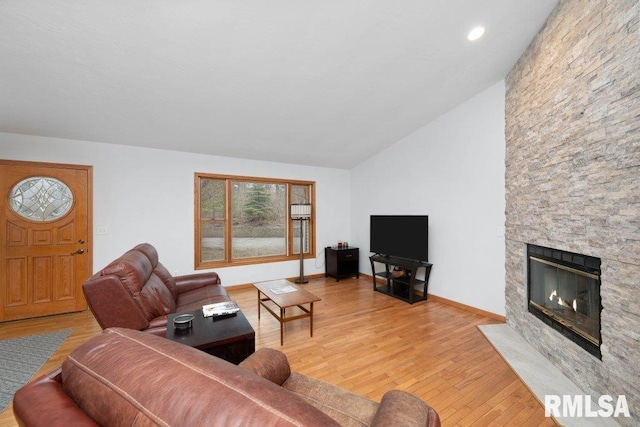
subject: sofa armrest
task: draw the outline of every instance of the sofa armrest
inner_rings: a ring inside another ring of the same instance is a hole
[[[178,293],[178,294],[201,288],[210,285],[221,284],[221,281],[217,273],[213,272],[206,272],[204,273],[198,273],[174,277]]]
[[[133,298],[121,283],[117,277],[109,275],[105,276],[100,276],[96,275],[85,282],[82,287],[87,303],[99,325],[104,329],[112,327],[123,327],[140,330],[146,329],[149,325],[148,320],[135,302]]]
[[[291,374],[290,366],[285,354],[277,350],[268,348],[262,348],[252,354],[239,364],[239,366],[252,372],[280,386],[288,379]]]
[[[19,425],[24,426],[46,427],[71,426],[97,426],[98,424],[85,414],[64,391],[61,381],[61,369],[59,368],[32,381],[15,392],[13,400],[13,411]]]
[[[398,390],[392,390],[385,393],[381,401],[373,421],[372,426],[388,426],[392,425],[431,427],[440,427],[440,420],[436,411],[416,396],[406,392]]]

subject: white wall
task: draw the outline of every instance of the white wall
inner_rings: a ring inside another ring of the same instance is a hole
[[[351,218],[352,228],[350,244],[361,247],[361,272],[372,274],[368,259],[369,229],[369,214],[429,214],[429,258],[433,266],[429,283],[429,293],[501,315],[505,315],[505,255],[503,230],[505,219],[504,161],[505,157],[504,109],[505,87],[501,81],[351,170],[352,189]]]
[[[305,275],[324,273],[323,248],[344,239],[361,249],[361,271],[371,275],[368,259],[369,229],[369,214],[428,214],[430,218],[430,260],[434,265],[429,284],[430,293],[504,316],[504,237],[498,235],[505,222],[504,166],[505,150],[504,123],[504,81],[493,86],[349,171],[344,170],[248,160],[53,138],[0,133],[0,159],[85,164],[94,166],[94,230],[99,226],[107,226],[109,235],[94,235],[94,271],[137,243],[147,241],[157,246],[162,261],[173,273],[184,274],[193,272],[193,190],[194,172],[273,177],[316,181],[317,211],[317,259],[305,261]],[[226,286],[298,275],[298,261],[216,269]]]
[[[324,273],[324,247],[348,238],[350,227],[348,209],[350,199],[349,188],[349,171],[336,169],[256,161],[99,143],[4,133],[0,133],[0,159],[92,165],[94,186],[94,271],[98,270],[120,254],[141,242],[151,242],[158,250],[161,262],[173,273],[186,274],[194,272],[194,172],[307,180],[316,182],[316,194],[317,260],[305,260],[305,275]],[[225,285],[242,284],[285,277],[296,277],[299,273],[299,260],[228,268],[215,268]],[[107,227],[109,235],[95,235],[96,227]],[[335,215],[335,206],[345,207],[344,214]]]

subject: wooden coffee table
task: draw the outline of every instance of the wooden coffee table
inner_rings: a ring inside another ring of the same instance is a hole
[[[166,338],[201,350],[205,352],[233,363],[238,364],[255,351],[255,333],[242,311],[230,315],[218,317],[204,317],[201,309],[189,313],[194,315],[192,327],[186,330],[176,330],[173,324],[173,318],[183,313],[177,313],[168,315]]]
[[[310,336],[313,337],[313,303],[322,300],[315,295],[284,279],[278,280],[254,283],[254,287],[258,290],[258,319],[260,319],[260,307],[262,306],[278,320],[280,324],[280,331],[281,345],[283,345],[283,324],[298,319],[309,317],[310,321]],[[286,315],[286,308],[297,307],[304,313],[288,317]],[[279,308],[279,313],[276,313],[270,306],[266,304],[269,300]],[[303,305],[310,304],[308,309]]]

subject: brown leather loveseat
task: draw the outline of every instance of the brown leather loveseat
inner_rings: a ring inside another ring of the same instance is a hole
[[[194,311],[206,304],[230,300],[216,272],[200,273],[173,277],[165,267],[160,263],[156,249],[149,243],[142,243],[128,251],[88,279],[83,285],[83,291],[89,306],[99,325],[104,329],[112,327],[122,327],[146,331],[156,335],[165,336],[168,314]]]
[[[112,328],[91,339],[71,353],[60,368],[27,384],[16,392],[13,402],[14,413],[20,425],[51,427],[61,426],[126,425],[147,426],[152,425],[201,426],[277,426],[282,425],[315,426],[440,426],[437,412],[412,394],[396,390],[388,391],[379,403],[337,387],[291,371],[285,355],[278,350],[260,349],[237,366],[187,346],[157,336],[130,329]]]

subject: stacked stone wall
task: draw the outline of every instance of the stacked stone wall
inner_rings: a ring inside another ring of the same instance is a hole
[[[622,425],[638,425],[640,421],[640,46],[639,0],[621,0],[613,1],[561,0],[543,28],[506,78],[506,311],[508,323],[589,395],[626,395],[632,414],[632,419],[617,419]],[[527,242],[602,258],[602,360],[597,359],[527,312],[525,249]]]

